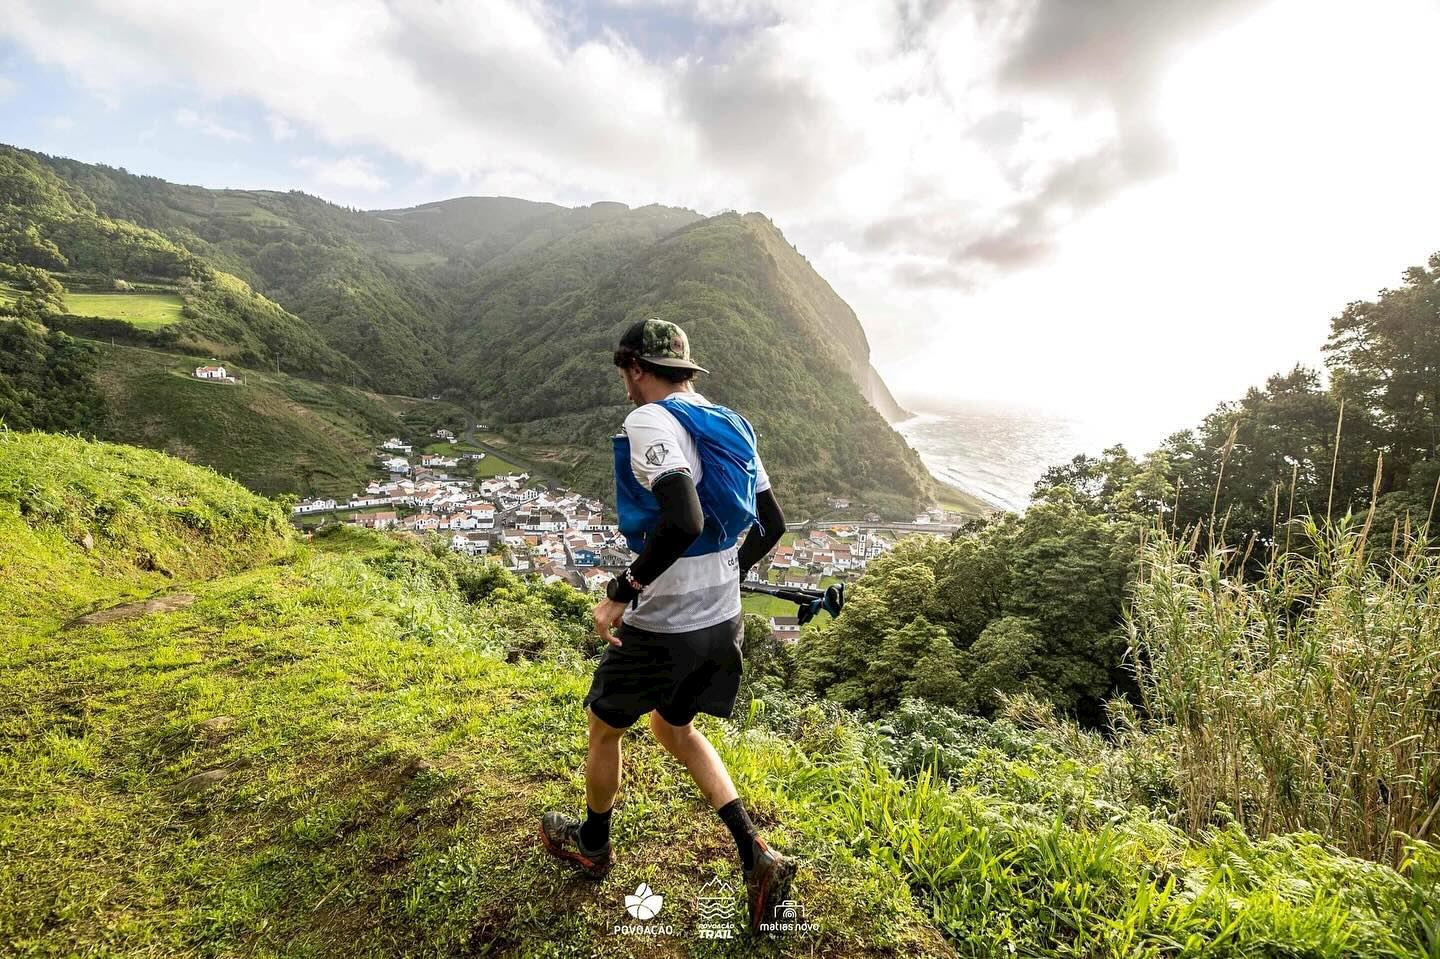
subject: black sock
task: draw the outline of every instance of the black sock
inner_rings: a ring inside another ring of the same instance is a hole
[[[716,811],[729,829],[736,843],[744,869],[748,870],[753,868],[756,836],[755,828],[742,804],[738,797]]]
[[[612,809],[599,814],[587,806],[587,818],[581,825],[579,829],[579,839],[583,848],[590,851],[601,851],[609,842],[610,820]]]

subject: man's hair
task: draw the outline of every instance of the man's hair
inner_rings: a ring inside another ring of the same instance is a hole
[[[622,346],[614,351],[613,361],[615,366],[624,369],[635,367],[672,383],[683,383],[694,378],[696,371],[692,369],[663,366],[647,361],[633,347]]]

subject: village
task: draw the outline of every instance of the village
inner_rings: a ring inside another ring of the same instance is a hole
[[[461,451],[446,450],[459,442],[451,430],[440,428],[430,435],[436,442],[417,453],[414,445],[392,436],[377,447],[375,461],[379,477],[345,500],[314,498],[301,501],[292,508],[295,521],[306,528],[320,522],[337,522],[374,529],[403,531],[424,537],[442,537],[452,551],[488,558],[515,573],[568,584],[583,592],[603,592],[605,583],[635,559],[602,502],[520,472],[501,472],[486,476],[477,466],[491,454],[465,446]],[[896,541],[896,531],[862,523],[840,523],[818,527],[792,527],[765,563],[750,571],[750,581],[817,590],[858,576],[867,563],[889,551]],[[793,642],[801,631],[791,604],[757,595],[746,609],[767,617],[775,638]]]

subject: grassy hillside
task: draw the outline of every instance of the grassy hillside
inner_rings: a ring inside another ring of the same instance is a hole
[[[50,158],[0,145],[0,266],[12,273],[18,268],[36,269],[47,284],[51,273],[62,281],[81,277],[89,288],[100,282],[98,293],[107,294],[116,280],[162,287],[180,300],[178,319],[168,307],[163,318],[177,321],[156,325],[156,304],[152,304],[143,326],[160,329],[135,336],[179,349],[190,349],[242,363],[281,365],[287,370],[343,378],[353,377],[358,369],[319,337],[313,327],[255,291],[246,281],[182,243],[126,218],[107,214],[82,187],[57,175]],[[110,320],[114,335],[133,335],[129,317]],[[47,317],[68,312],[70,305],[58,297],[43,310]],[[107,295],[103,300],[104,312],[79,314],[111,317],[117,304]],[[80,294],[75,303],[83,310],[96,304],[88,294]]]
[[[87,293],[67,292],[65,299],[68,312],[79,317],[121,320],[141,329],[151,330],[179,322],[183,319],[183,302],[179,294],[155,293]]]
[[[240,278],[297,315],[327,343],[363,369],[367,380],[381,390],[419,395],[431,393],[447,369],[444,345],[449,307],[413,268],[443,261],[444,257],[415,242],[386,222],[296,191],[207,190],[60,158],[42,157],[43,162],[94,202],[101,213],[152,229]]]
[[[284,509],[209,471],[151,451],[48,434],[0,432],[0,572],[0,618],[8,627],[74,612],[284,555],[291,547]],[[27,642],[21,632],[8,637]]]
[[[514,337],[524,336],[548,308],[607,277],[662,238],[700,218],[692,211],[654,205],[632,210],[620,203],[597,203],[587,207],[563,210],[521,222],[521,228],[497,235],[459,260],[467,267],[460,286],[450,294],[458,306],[454,344],[458,361],[455,376],[461,392],[479,387],[494,368],[515,361]]]
[[[401,428],[400,420],[380,398],[359,390],[252,369],[238,369],[245,383],[235,386],[198,381],[190,373],[209,358],[101,343],[97,381],[109,411],[100,434],[108,439],[160,449],[191,462],[209,466],[255,490],[266,494],[347,495],[361,489],[375,474],[372,468],[376,443]]]
[[[394,225],[421,248],[431,252],[436,259],[443,261],[447,256],[463,252],[483,260],[488,246],[498,238],[521,231],[530,223],[542,217],[563,211],[558,205],[507,197],[461,197],[400,209],[373,211],[372,216]]]
[[[508,198],[466,198],[364,215],[297,192],[206,190],[59,158],[8,150],[15,170],[13,251],[18,262],[123,279],[144,277],[172,282],[183,303],[181,321],[144,335],[119,327],[120,320],[58,319],[58,327],[82,335],[202,353],[254,367],[301,371],[408,395],[442,394],[489,420],[502,420],[518,450],[590,493],[605,494],[610,486],[606,439],[624,412],[606,360],[624,322],[657,313],[684,323],[716,370],[714,393],[752,417],[767,436],[767,466],[787,487],[791,503],[811,514],[829,494],[845,495],[903,517],[931,499],[934,487],[919,461],[869,404],[891,417],[901,413],[869,365],[869,347],[855,314],[764,216],[702,218],[692,211],[654,205],[632,209],[614,202],[569,209]],[[31,220],[58,249],[25,247]],[[55,224],[104,223],[78,239]],[[141,271],[127,254],[132,239],[149,253]],[[122,305],[108,300],[87,310],[110,316]],[[325,342],[317,352],[295,338],[303,335]]]
[[[1440,852],[1416,843],[1399,870],[1342,857],[1306,834],[1253,842],[1231,827],[1193,842],[1134,799],[1157,782],[1156,759],[1071,729],[975,720],[942,743],[926,740],[939,712],[907,707],[882,731],[833,708],[763,693],[731,722],[702,720],[767,835],[805,860],[794,894],[819,930],[769,941],[707,942],[694,936],[695,896],[709,879],[737,880],[732,845],[681,770],[644,735],[630,736],[615,835],[618,865],[602,884],[577,879],[537,849],[534,829],[544,808],[578,808],[585,747],[580,704],[590,666],[584,602],[563,587],[531,587],[459,557],[435,557],[375,535],[346,529],[286,556],[277,512],[223,479],[149,453],[31,435],[0,460],[0,520],[7,538],[44,545],[4,571],[6,588],[41,595],[45,582],[67,582],[66,592],[34,610],[0,649],[0,730],[0,935],[15,955],[135,954],[743,956],[1366,956],[1420,959],[1440,949]],[[64,625],[73,614],[117,599],[110,563],[131,556],[143,528],[170,554],[191,556],[172,571],[194,601],[107,622]],[[662,894],[675,937],[619,936],[624,896],[643,880]],[[76,519],[119,515],[135,521],[87,548],[76,537]]]

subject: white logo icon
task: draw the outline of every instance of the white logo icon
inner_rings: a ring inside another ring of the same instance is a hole
[[[735,895],[730,885],[721,881],[718,876],[713,878],[701,889],[696,901],[699,917],[697,931],[701,939],[732,939],[734,935],[734,915],[736,907]]]
[[[811,933],[819,930],[821,925],[808,919],[806,907],[800,902],[793,899],[787,899],[772,906],[772,916],[770,921],[759,923],[759,931],[766,932],[790,934],[795,933]]]
[[[663,903],[663,896],[653,892],[647,883],[642,882],[637,888],[634,894],[625,896],[626,911],[631,917],[644,921],[652,919],[660,913]]]
[[[658,466],[663,463],[668,455],[669,450],[663,442],[656,442],[646,449],[644,457],[648,465],[653,466]]]
[[[796,901],[787,899],[773,907],[774,917],[777,921],[790,922],[803,922],[805,918],[805,907]]]

